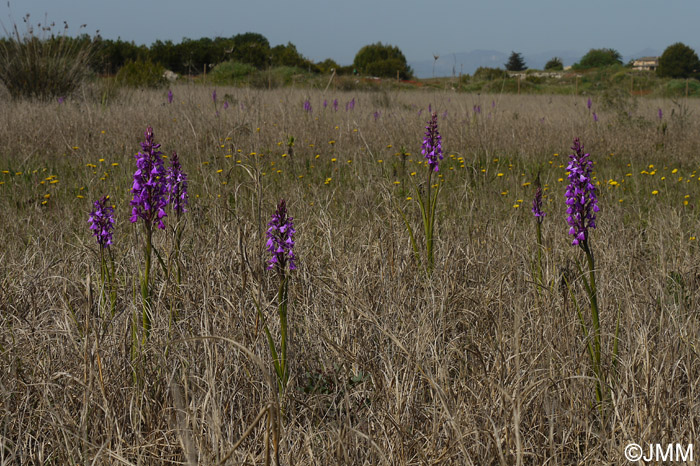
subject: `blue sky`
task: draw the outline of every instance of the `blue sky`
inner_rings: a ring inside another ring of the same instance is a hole
[[[5,27],[29,12],[34,23],[46,18],[59,23],[66,20],[74,31],[81,24],[87,24],[87,32],[99,31],[104,38],[120,38],[148,45],[157,39],[179,41],[184,37],[194,38],[221,36],[228,37],[245,32],[257,32],[266,36],[272,45],[292,42],[303,55],[315,61],[332,58],[341,64],[350,64],[355,54],[362,46],[379,41],[398,46],[409,61],[431,60],[434,53],[442,56],[479,49],[521,52],[527,61],[528,55],[563,50],[585,52],[591,48],[609,47],[617,49],[627,58],[639,51],[650,49],[662,51],[674,42],[683,42],[697,50],[700,45],[700,0],[484,0],[480,1],[420,0],[249,0],[245,2],[234,0],[11,0],[10,10],[5,1],[0,8],[0,20]]]

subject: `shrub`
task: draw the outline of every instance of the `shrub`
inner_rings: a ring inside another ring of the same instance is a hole
[[[252,65],[230,60],[214,66],[210,74],[210,79],[215,83],[224,84],[242,78],[249,76],[252,73],[256,72],[256,68]]]
[[[27,15],[24,20],[28,24],[26,34],[21,34],[15,23],[7,38],[0,41],[0,81],[6,86],[12,98],[34,98],[44,100],[69,95],[82,83],[89,74],[88,64],[93,52],[93,42],[86,34],[76,38],[66,36],[68,26],[65,22],[62,34],[55,35],[49,26],[43,26],[41,38],[35,34],[34,27],[29,24]]]
[[[398,70],[402,79],[408,79],[412,78],[413,71],[407,64],[405,56],[397,46],[385,45],[379,42],[374,44],[363,46],[357,53],[354,59],[353,65],[358,71],[362,73],[380,77],[395,77]]]
[[[474,78],[477,80],[484,80],[489,81],[498,79],[502,79],[507,77],[507,73],[503,70],[499,68],[479,67],[474,74]]]
[[[603,67],[618,64],[622,65],[622,58],[620,54],[617,50],[609,48],[605,48],[601,49],[591,49],[582,57],[580,61],[571,67],[576,70]]]
[[[550,71],[559,71],[563,70],[563,63],[560,57],[554,57],[548,61],[545,65],[544,69]]]
[[[140,87],[155,88],[163,86],[166,82],[163,76],[165,70],[162,65],[153,63],[149,61],[136,60],[127,62],[118,72],[116,78],[118,84],[133,87]]]
[[[661,77],[681,78],[698,77],[700,72],[700,61],[695,51],[691,48],[684,44],[679,42],[667,47],[659,59],[659,64],[657,70],[657,75]]]

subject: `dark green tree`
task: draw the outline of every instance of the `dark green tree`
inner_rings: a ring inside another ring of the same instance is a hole
[[[269,41],[262,34],[249,32],[243,34],[239,34],[233,37],[233,42],[230,55],[230,59],[243,63],[250,64],[259,69],[265,68],[269,65],[271,53]]]
[[[657,70],[657,75],[663,77],[681,78],[696,77],[700,76],[700,61],[695,51],[685,44],[678,42],[666,48],[659,60],[659,64]]]
[[[510,56],[508,62],[504,65],[506,70],[516,72],[523,71],[527,69],[525,62],[521,54],[513,51]]]
[[[610,48],[603,48],[601,49],[591,49],[582,57],[580,61],[572,66],[573,69],[582,70],[584,69],[597,68],[614,65],[622,65],[622,57],[617,50]]]
[[[316,66],[298,52],[296,46],[290,42],[286,45],[278,45],[270,49],[271,63],[274,66],[279,66],[296,67],[306,69],[310,67],[314,70],[318,69]]]
[[[381,77],[395,77],[398,70],[401,79],[410,79],[413,75],[412,69],[408,65],[405,57],[399,48],[395,46],[385,45],[379,42],[374,44],[363,46],[357,53],[354,59],[353,65],[356,70],[363,74]]]
[[[544,69],[547,70],[554,71],[558,71],[563,70],[563,63],[560,57],[554,57],[548,61],[545,65]]]
[[[332,58],[328,58],[321,62],[316,63],[316,65],[322,73],[331,73],[334,69],[338,74],[340,66]]]

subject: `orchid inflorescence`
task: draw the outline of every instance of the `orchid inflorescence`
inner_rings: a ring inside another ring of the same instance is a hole
[[[588,228],[596,228],[595,213],[599,211],[597,203],[596,189],[592,182],[592,163],[589,159],[589,153],[583,153],[583,145],[577,137],[571,149],[575,152],[570,155],[570,162],[567,167],[569,184],[566,191],[567,221],[570,227],[569,234],[575,236],[571,245],[582,245],[588,240]]]
[[[426,127],[425,137],[422,143],[422,153],[428,161],[430,170],[437,172],[439,169],[439,160],[443,160],[441,137],[437,128],[437,113],[433,112],[430,121]]]
[[[289,264],[289,270],[295,270],[296,266],[295,261],[296,257],[293,251],[294,244],[293,236],[296,231],[294,228],[292,216],[288,218],[285,200],[281,199],[278,204],[277,208],[268,225],[267,235],[268,239],[266,246],[268,251],[272,253],[272,257],[269,261],[268,270],[275,268],[282,276],[286,271],[287,264]]]
[[[107,204],[108,196],[103,196],[102,198],[94,202],[92,210],[89,215],[90,229],[93,230],[93,234],[97,239],[98,244],[103,248],[112,244],[112,231],[114,227],[114,208],[110,205]]]
[[[166,173],[161,156],[160,145],[154,142],[153,129],[149,126],[145,133],[145,142],[141,143],[142,150],[135,156],[137,163],[137,169],[134,174],[134,179],[131,192],[135,195],[130,203],[133,208],[130,220],[134,224],[140,217],[151,226],[158,220],[158,228],[164,230],[165,226],[162,219],[167,215],[164,209],[168,202],[168,195],[165,181]]]

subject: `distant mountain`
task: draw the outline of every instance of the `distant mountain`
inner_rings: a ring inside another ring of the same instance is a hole
[[[436,61],[432,57],[422,60],[408,60],[408,64],[413,68],[416,77],[421,78],[457,76],[461,73],[471,75],[480,67],[486,67],[503,68],[509,57],[511,52],[504,52],[492,50],[474,50],[469,52],[447,53],[440,55]],[[553,57],[560,57],[565,67],[577,63],[587,51],[563,50],[551,50],[537,53],[521,53],[528,68],[543,69],[546,63]],[[635,53],[627,53],[621,52],[623,56],[623,65],[631,60],[645,56],[660,56],[662,52],[657,49],[646,48]]]

